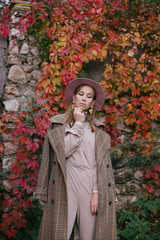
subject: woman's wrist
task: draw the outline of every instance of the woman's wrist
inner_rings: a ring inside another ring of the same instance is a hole
[[[93,190],[92,193],[98,193],[98,190]]]

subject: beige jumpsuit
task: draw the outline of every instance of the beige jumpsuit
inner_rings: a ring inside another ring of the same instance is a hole
[[[97,191],[97,177],[95,155],[95,132],[91,132],[90,126],[88,122],[84,122],[83,124],[76,122],[72,127],[67,126],[65,130],[65,148],[67,172],[67,179],[68,201],[68,221],[67,236],[67,240],[69,239],[75,222],[76,216],[79,229],[80,240],[94,240],[94,236],[96,216],[92,216],[90,208],[90,204],[92,193]]]

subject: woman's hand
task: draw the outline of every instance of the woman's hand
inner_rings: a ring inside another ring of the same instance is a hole
[[[76,121],[79,122],[83,122],[84,120],[84,112],[80,109],[82,108],[75,107],[73,114],[73,116],[76,123]]]
[[[90,206],[91,210],[91,214],[94,216],[95,215],[97,215],[98,209],[98,193],[93,193],[91,199]]]

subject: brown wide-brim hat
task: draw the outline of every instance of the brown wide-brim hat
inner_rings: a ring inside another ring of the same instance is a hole
[[[93,80],[86,78],[77,78],[73,80],[67,85],[65,92],[65,96],[68,103],[71,104],[73,100],[73,96],[75,92],[75,91],[79,86],[83,85],[87,85],[91,87],[95,90],[96,94],[96,98],[94,106],[94,110],[97,111],[97,110],[99,111],[104,103],[105,99],[105,95],[103,89],[100,84]]]

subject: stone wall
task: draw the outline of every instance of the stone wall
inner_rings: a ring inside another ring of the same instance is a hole
[[[143,174],[141,170],[136,168],[129,168],[126,164],[126,159],[123,161],[114,168],[114,173],[116,186],[117,202],[117,210],[122,208],[129,204],[131,204],[136,201],[138,200],[138,196],[144,191],[145,184],[144,183],[144,178]]]
[[[10,3],[13,5],[13,9],[11,10],[12,16],[13,22],[12,20],[11,28],[8,41],[9,41],[8,45],[6,63],[7,75],[5,81],[3,88],[3,104],[4,106],[3,113],[9,113],[14,112],[15,116],[21,109],[21,105],[25,106],[27,104],[25,96],[29,94],[29,91],[34,91],[38,79],[41,75],[41,71],[39,69],[39,64],[41,63],[41,59],[39,53],[38,47],[35,40],[33,36],[20,34],[16,27],[15,27],[20,17],[23,13],[22,4],[19,9],[17,4]],[[1,137],[0,142],[3,142],[5,149],[3,155],[0,156],[2,165],[3,171],[7,171],[9,169],[9,165],[14,162],[16,158],[17,146],[11,143],[11,135],[3,133]],[[14,123],[15,118],[9,120],[7,127],[12,130],[15,128]],[[3,181],[5,187],[8,191],[10,186],[7,181]]]
[[[30,35],[26,35],[20,34],[18,30],[15,27],[21,14],[23,14],[22,7],[20,11],[16,5],[12,10],[12,16],[13,20],[10,33],[9,39],[8,56],[6,62],[6,66],[8,70],[8,76],[6,80],[3,94],[4,98],[4,113],[12,112],[17,113],[20,111],[21,105],[26,103],[25,96],[29,90],[34,90],[38,79],[41,75],[41,71],[40,71],[38,66],[41,61],[39,54],[38,47],[34,38]],[[137,200],[137,197],[142,191],[144,183],[143,184],[144,179],[141,171],[137,169],[128,168],[126,165],[126,160],[122,163],[118,164],[114,171],[116,183],[116,189],[118,202],[117,203],[117,208],[124,206],[128,201],[132,203]],[[4,143],[5,148],[3,156],[1,156],[2,165],[4,171],[8,170],[11,163],[15,161],[16,156],[17,146],[11,143],[10,138],[11,136],[3,132],[1,141]],[[88,66],[89,68],[88,77],[92,78],[99,81],[103,79],[104,64],[98,62],[90,62]],[[130,133],[130,129],[126,129],[123,122],[119,121],[119,128],[124,131],[124,134]],[[8,126],[9,129],[14,129],[13,119],[10,119]],[[7,181],[4,181],[5,190],[9,190],[10,186],[8,185]],[[17,36],[16,40],[14,39],[15,35]]]

